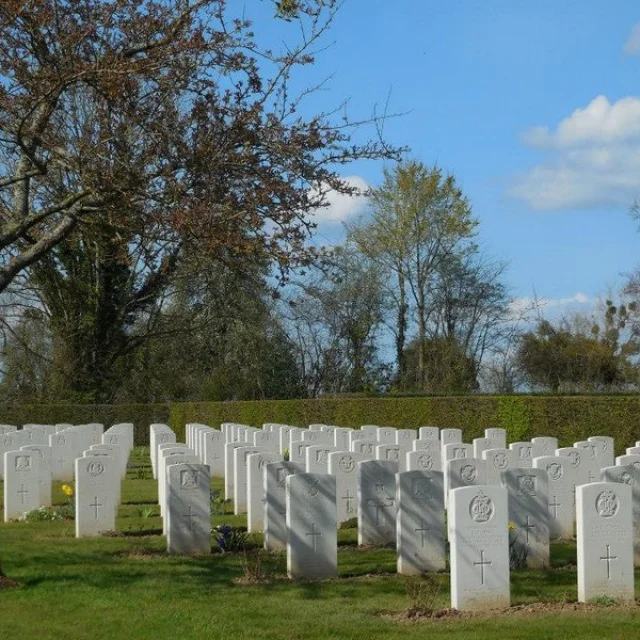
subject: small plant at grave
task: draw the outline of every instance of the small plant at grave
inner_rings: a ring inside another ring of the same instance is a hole
[[[219,548],[223,552],[232,552],[245,551],[249,543],[248,540],[249,535],[245,528],[233,527],[229,525],[221,525],[214,528],[214,533],[216,537],[216,542]]]
[[[144,507],[139,510],[139,516],[142,518],[146,519],[154,516],[156,513],[155,509],[152,507],[146,506],[148,507]]]
[[[420,575],[405,576],[405,584],[410,602],[410,606],[407,612],[407,617],[432,617],[436,609],[436,603],[441,590],[441,583],[437,576],[428,573],[424,573]]]
[[[136,471],[136,476],[138,480],[146,480],[148,477],[148,470],[147,468],[143,466],[139,466]]]
[[[64,518],[58,510],[42,506],[37,509],[27,512],[24,517],[24,521],[29,522],[35,522],[52,521],[63,520]]]
[[[523,544],[519,537],[515,523],[511,521],[508,526],[509,532],[509,557],[510,569],[522,569],[526,568],[528,549],[526,544]]]
[[[71,520],[75,519],[75,495],[74,490],[72,486],[68,484],[63,484],[61,487],[62,492],[68,497],[67,503],[60,506],[57,512],[61,517],[62,519]]]
[[[356,516],[347,520],[341,523],[340,528],[341,529],[353,529],[357,528],[358,524],[358,520]]]
[[[283,451],[283,460],[285,461],[289,461],[290,459],[290,452],[288,448],[284,448]]]
[[[277,564],[273,555],[261,547],[252,539],[244,550],[243,566],[244,572],[244,581],[253,583],[270,581],[275,577]]]
[[[210,497],[211,515],[224,515],[226,512],[226,505],[230,503],[230,500],[225,500],[221,492],[215,490],[211,490]]]
[[[589,604],[591,604],[603,607],[609,607],[616,606],[620,603],[616,599],[610,596],[602,595],[601,596],[597,596],[589,600]]]

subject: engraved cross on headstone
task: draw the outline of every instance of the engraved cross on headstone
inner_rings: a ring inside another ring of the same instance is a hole
[[[493,561],[488,561],[484,560],[484,552],[482,549],[480,552],[481,561],[472,563],[476,566],[480,566],[481,574],[481,584],[484,585],[484,566],[487,565],[491,565]]]
[[[311,536],[312,542],[312,548],[313,552],[316,552],[316,542],[317,538],[322,536],[322,533],[319,532],[315,532],[315,523],[312,523],[311,526],[312,532],[308,532],[304,535],[307,537]]]
[[[425,544],[425,533],[430,530],[430,527],[427,527],[423,519],[421,519],[421,522],[420,527],[415,529],[415,532],[421,532],[421,547],[424,548]]]
[[[97,520],[99,516],[99,507],[100,507],[104,506],[100,503],[98,503],[98,498],[94,496],[94,503],[90,504],[89,506],[95,509],[95,519]]]
[[[611,570],[610,572],[611,566],[611,560],[617,560],[617,556],[611,556],[610,551],[610,546],[608,543],[606,546],[606,552],[607,550],[606,556],[602,557],[601,556],[599,560],[606,561],[607,565],[607,579],[611,579]]]
[[[345,501],[346,505],[345,509],[347,513],[353,513],[352,501],[354,500],[354,496],[351,495],[349,490],[347,488],[346,495],[341,500]]]
[[[526,526],[525,524],[523,528],[526,530],[526,544],[529,545],[529,541],[530,531],[536,529],[536,525],[530,524],[530,517],[531,516],[527,515]]]
[[[196,516],[192,513],[192,508],[190,505],[188,508],[188,512],[187,514],[183,514],[183,517],[187,518],[189,523],[189,530],[193,532],[193,520]]]
[[[557,496],[553,495],[553,502],[549,502],[549,508],[553,508],[554,512],[553,515],[556,520],[558,517],[558,508],[563,505],[557,501]]]
[[[19,496],[20,494],[21,500],[21,504],[25,504],[25,495],[29,495],[29,491],[26,489],[24,484],[21,485],[21,490],[17,492]]]

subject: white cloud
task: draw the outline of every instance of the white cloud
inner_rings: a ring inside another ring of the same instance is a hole
[[[362,192],[353,196],[338,193],[334,190],[329,190],[326,195],[327,206],[316,209],[313,215],[315,221],[319,223],[334,223],[343,222],[352,217],[361,214],[367,205],[367,197],[362,194],[370,188],[366,181],[362,178],[358,176],[349,176],[342,179],[347,183]]]
[[[629,206],[640,194],[640,97],[627,97],[611,104],[605,96],[598,96],[584,108],[577,109],[559,123],[554,131],[542,125],[528,130],[522,136],[523,142],[528,145],[549,150],[550,154],[546,160],[516,178],[509,194],[525,201],[536,209],[588,208],[598,206]]]
[[[550,309],[562,311],[568,308],[587,305],[593,305],[598,299],[592,298],[581,292],[578,292],[571,296],[560,298],[538,297],[518,297],[513,299],[510,304],[511,315],[515,318],[518,318],[533,312],[540,312],[546,309]]]
[[[640,23],[633,26],[630,34],[625,44],[624,49],[625,53],[632,55],[640,55]]]

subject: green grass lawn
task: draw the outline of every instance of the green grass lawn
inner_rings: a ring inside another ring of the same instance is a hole
[[[449,579],[445,573],[423,583],[395,575],[395,551],[387,549],[357,549],[355,529],[340,530],[339,579],[320,582],[293,582],[286,580],[285,554],[273,554],[262,564],[262,570],[275,578],[265,583],[252,583],[244,578],[257,571],[256,554],[214,554],[206,557],[170,557],[166,554],[156,498],[157,484],[150,477],[147,449],[136,449],[123,491],[116,536],[75,540],[73,520],[0,524],[0,559],[6,574],[21,584],[20,588],[0,590],[0,640],[142,638],[180,640],[184,638],[267,639],[383,638],[409,640],[415,638],[536,638],[632,638],[640,633],[640,609],[602,606],[576,607],[516,607],[530,603],[575,603],[577,593],[574,543],[552,545],[552,570],[545,572],[519,571],[512,573],[512,613],[413,620],[401,616],[412,606],[434,600],[438,609],[449,606]],[[245,518],[226,513],[212,516],[213,524],[245,525]],[[53,503],[60,505],[68,500],[56,485]],[[213,486],[219,490],[223,484],[216,479]]]

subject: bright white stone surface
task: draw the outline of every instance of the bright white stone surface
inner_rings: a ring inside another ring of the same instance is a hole
[[[263,530],[265,517],[264,513],[266,500],[265,495],[264,469],[268,464],[284,462],[281,454],[271,451],[248,454],[247,461],[247,530],[251,532]]]
[[[396,535],[396,475],[398,471],[398,464],[390,461],[371,460],[358,463],[358,544],[384,545],[395,543]]]
[[[329,454],[329,459],[328,472],[336,478],[337,519],[339,524],[357,516],[358,471],[357,466],[358,462],[367,461],[369,458],[363,454],[359,454],[347,451],[333,452]]]
[[[39,455],[35,452],[19,451],[8,451],[4,453],[4,522],[20,518],[25,514],[39,507],[40,494],[39,477]]]
[[[287,539],[286,514],[286,479],[289,475],[305,473],[303,465],[284,461],[265,465],[263,478],[265,498],[264,523],[264,548],[269,551],[286,551]]]
[[[533,461],[533,469],[544,469],[547,473],[548,491],[549,534],[550,540],[559,539],[571,539],[574,534],[575,512],[574,506],[575,474],[570,458],[550,455],[537,457]]]

